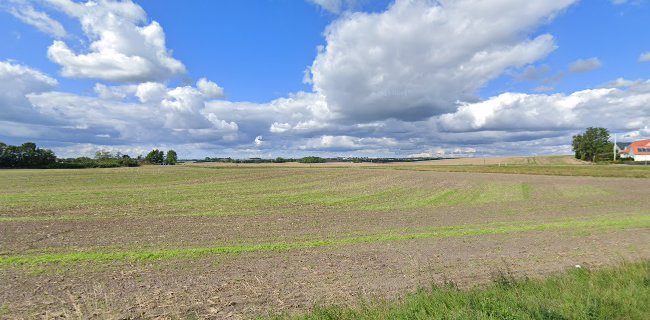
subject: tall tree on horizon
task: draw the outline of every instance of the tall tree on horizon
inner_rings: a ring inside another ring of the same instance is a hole
[[[166,157],[165,162],[170,165],[175,165],[177,162],[177,153],[173,150],[169,150],[167,153]]]
[[[164,161],[164,152],[161,150],[155,149],[150,152],[149,152],[145,158],[146,161],[157,164],[162,164]]]
[[[573,138],[572,147],[575,154],[576,158],[587,161],[596,162],[599,153],[601,153],[603,149],[607,147],[609,143],[610,135],[609,131],[605,128],[597,127],[590,127],[582,134],[574,135]]]

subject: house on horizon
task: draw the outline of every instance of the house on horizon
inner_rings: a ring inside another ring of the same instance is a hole
[[[643,140],[637,141],[630,143],[616,143],[615,148],[621,158],[631,158],[635,161],[650,161],[650,139],[648,140]]]

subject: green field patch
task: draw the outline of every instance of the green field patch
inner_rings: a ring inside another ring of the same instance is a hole
[[[521,194],[523,199],[521,200],[527,200],[531,198],[532,188],[532,187],[530,184],[526,183],[522,183],[520,184]]]
[[[0,221],[67,219],[62,215],[55,214],[66,212],[65,216],[70,217],[69,211],[83,210],[107,217],[130,215],[164,215],[181,216],[199,212],[218,212],[226,214],[237,214],[242,211],[249,211],[266,208],[265,195],[280,193],[293,193],[319,188],[321,183],[343,176],[342,172],[335,172],[321,175],[320,180],[306,174],[281,174],[284,172],[259,172],[255,176],[239,174],[247,171],[237,170],[230,176],[225,176],[226,171],[220,172],[220,176],[194,183],[190,180],[177,185],[153,184],[144,188],[137,184],[128,188],[114,189],[111,184],[103,185],[99,188],[93,183],[96,179],[89,179],[72,187],[61,181],[59,190],[26,191],[19,193],[0,193],[0,215],[4,212],[20,212],[25,219],[11,215],[0,218]],[[84,215],[71,215],[82,220]],[[183,170],[191,173],[193,170]]]
[[[380,242],[472,236],[495,234],[557,230],[602,230],[636,228],[650,228],[650,214],[628,216],[611,216],[595,218],[588,220],[567,220],[545,223],[496,223],[485,225],[469,225],[427,228],[412,232],[389,232],[377,234],[334,239],[317,239],[305,241],[278,243],[247,244],[224,246],[217,246],[194,248],[156,249],[136,249],[124,251],[82,251],[66,253],[51,253],[27,255],[0,256],[0,265],[35,265],[53,263],[95,262],[118,261],[126,260],[131,261],[146,261],[177,258],[190,258],[218,254],[236,254],[254,252],[281,251]]]
[[[311,205],[327,207],[345,207],[360,210],[369,210],[385,208],[390,208],[394,200],[399,201],[399,194],[405,191],[401,188],[387,188],[389,189],[353,194],[346,194],[330,192],[314,191],[286,194],[269,195],[265,202],[271,206],[284,206],[307,205]]]
[[[530,186],[526,184],[522,183],[492,182],[491,182],[484,185],[480,194],[476,200],[477,203],[504,202],[525,200],[530,197]]]
[[[412,207],[440,207],[466,205],[470,206],[487,203],[500,202],[521,201],[530,198],[531,188],[529,184],[522,183],[489,182],[478,187],[463,189],[451,189],[439,191],[431,195],[421,197],[410,202]]]
[[[452,189],[450,190],[444,190],[428,196],[419,197],[411,202],[411,207],[438,207],[451,206],[474,203],[481,193],[475,190],[457,189]]]

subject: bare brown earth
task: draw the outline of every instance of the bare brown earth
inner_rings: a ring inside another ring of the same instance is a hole
[[[179,167],[44,172],[0,172],[9,187],[0,197],[0,258],[101,250],[170,249],[246,244],[289,243],[319,239],[338,239],[369,235],[414,233],[428,228],[447,227],[537,224],[565,221],[591,221],[602,218],[648,217],[646,206],[650,185],[648,179],[636,179],[431,172],[353,168],[288,168],[280,166],[262,169]],[[318,304],[356,304],[362,299],[395,298],[421,287],[450,280],[466,287],[486,283],[495,271],[507,269],[518,275],[537,277],[579,264],[594,268],[650,257],[650,233],[647,226],[619,228],[572,228],[522,231],[490,234],[363,242],[279,251],[205,255],[154,260],[122,260],[0,264],[0,318],[184,318],[245,319],[277,312],[301,313]],[[427,202],[419,201],[445,190],[452,192],[458,197]],[[37,176],[52,175],[52,180],[36,181]],[[362,200],[340,203],[346,199],[355,197]],[[21,207],[26,198],[32,202]],[[164,189],[157,182],[165,180]]]

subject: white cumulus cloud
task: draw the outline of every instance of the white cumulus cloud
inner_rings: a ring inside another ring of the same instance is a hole
[[[331,110],[349,121],[370,121],[391,118],[417,120],[452,111],[459,100],[469,101],[476,100],[476,91],[511,67],[521,67],[543,58],[556,48],[553,37],[545,34],[532,38],[525,37],[527,33],[573,3],[575,0],[543,1],[511,0],[488,1],[465,0],[443,1],[411,0],[397,0],[387,11],[380,13],[356,13],[345,15],[328,27],[325,34],[327,43],[320,51],[310,69],[314,90],[324,96]]]
[[[224,96],[224,89],[215,83],[206,79],[207,78],[202,78],[198,80],[196,85],[203,95],[210,98],[220,98]]]
[[[16,121],[32,123],[50,122],[46,118],[38,114],[34,109],[26,97],[26,95],[33,93],[39,93],[51,90],[59,84],[57,80],[35,69],[16,63],[6,61],[4,62],[0,61],[0,120],[9,121]]]
[[[363,138],[348,136],[337,136],[326,135],[316,138],[307,139],[299,148],[305,150],[338,150],[343,151],[358,150],[372,148],[390,148],[399,146],[399,142],[393,138],[387,137],[381,137],[377,138],[371,137]]]
[[[256,139],[255,137],[254,142],[255,146],[259,146],[258,147],[263,145],[264,143],[264,141],[263,136],[259,135],[261,136],[256,136]]]
[[[164,30],[156,21],[148,23],[146,14],[142,8],[130,0],[122,1],[103,0],[80,3],[69,0],[47,0],[51,6],[64,12],[68,15],[79,20],[85,34],[91,42],[86,49],[80,52],[76,52],[63,41],[57,39],[48,49],[48,56],[50,60],[62,66],[62,75],[67,77],[96,79],[125,82],[163,81],[172,76],[184,73],[186,68],[181,62],[173,58],[170,51],[166,47]]]
[[[440,116],[438,120],[440,128],[445,131],[454,132],[487,131],[550,131],[577,130],[590,126],[604,126],[610,129],[623,131],[637,129],[650,121],[650,85],[650,80],[631,84],[625,88],[608,88],[592,89],[575,92],[569,95],[559,94],[549,95],[539,94],[505,93],[482,102],[461,106],[456,112]]]

